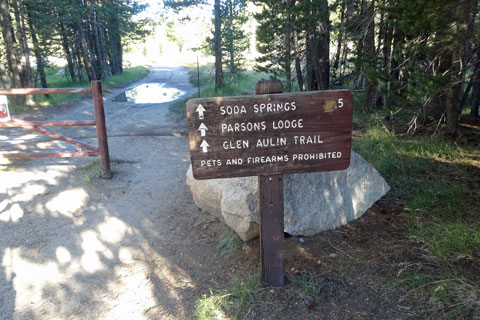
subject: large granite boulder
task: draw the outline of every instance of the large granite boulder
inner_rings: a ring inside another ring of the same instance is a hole
[[[343,171],[284,175],[284,204],[285,232],[294,235],[310,236],[325,230],[333,229],[361,216],[379,199],[387,193],[390,188],[383,178],[372,165],[367,162],[359,155],[352,151],[350,168]],[[202,180],[197,180],[192,176],[191,166],[187,173],[187,183],[190,188],[196,205],[201,209],[214,215],[231,227],[245,242],[254,238],[259,235],[258,190],[257,177]]]

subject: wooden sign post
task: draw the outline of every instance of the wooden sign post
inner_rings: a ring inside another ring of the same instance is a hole
[[[262,281],[265,286],[281,286],[285,285],[284,267],[284,202],[283,175],[271,175],[267,176],[259,175],[258,180],[260,231],[260,248],[262,275]],[[282,93],[283,90],[281,81],[275,80],[269,81],[260,81],[256,84],[255,95],[266,94]]]
[[[189,100],[186,105],[187,125],[193,176],[197,179],[206,179],[251,176],[259,176],[260,229],[263,284],[267,286],[284,286],[284,268],[283,174],[294,173],[345,170],[350,165],[352,122],[352,93],[347,90],[308,92],[283,94],[280,81],[260,81],[256,87],[256,96],[221,97]]]

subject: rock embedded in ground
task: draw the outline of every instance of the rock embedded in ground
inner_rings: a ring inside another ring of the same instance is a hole
[[[350,168],[343,171],[295,174],[284,175],[284,204],[285,232],[294,235],[312,236],[322,231],[336,228],[362,216],[373,204],[388,192],[390,188],[378,171],[358,154],[352,151]],[[256,177],[202,180],[196,180],[192,175],[191,166],[187,173],[187,181],[196,204],[199,208],[212,214],[224,222],[238,234],[242,240],[248,241],[257,237],[259,233],[258,185]]]
[[[259,231],[258,220],[258,208],[257,181],[257,177],[201,180],[197,180],[193,177],[191,165],[187,173],[187,181],[193,196],[194,201],[199,208],[215,216],[224,222],[238,234],[242,240],[247,241],[253,239],[258,236]]]

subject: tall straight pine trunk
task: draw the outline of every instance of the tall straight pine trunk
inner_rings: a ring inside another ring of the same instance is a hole
[[[28,22],[30,30],[30,32],[32,40],[33,48],[37,64],[37,71],[40,78],[40,80],[42,88],[48,88],[48,84],[44,68],[44,64],[42,52],[39,44],[35,27],[32,20],[30,16],[28,18]],[[50,95],[46,95],[47,97]]]
[[[366,68],[368,68],[367,72],[371,71],[376,68],[375,34],[375,9],[374,11],[375,1],[373,0],[368,1],[364,0],[364,6],[365,6],[363,11],[365,15],[366,26],[366,30],[363,49],[363,56],[366,62],[365,64]],[[366,76],[365,85],[365,106],[366,110],[373,110],[376,106],[376,102],[378,93],[376,85],[372,82],[368,76]]]
[[[221,29],[221,13],[220,0],[215,0],[214,8],[214,12],[215,20],[214,18],[215,29],[214,40],[215,62],[215,87],[220,88],[224,86],[223,68],[222,57]]]
[[[17,45],[9,9],[9,5],[7,0],[0,0],[0,25],[4,42],[8,68],[10,74],[11,82],[11,86],[15,88],[22,88],[20,61],[18,54]],[[25,96],[21,95],[11,96],[10,100],[14,104],[25,104],[26,101]]]

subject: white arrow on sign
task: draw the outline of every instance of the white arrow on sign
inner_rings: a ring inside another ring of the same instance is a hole
[[[200,146],[202,148],[203,152],[204,153],[208,153],[208,149],[209,145],[204,139]]]
[[[201,137],[205,137],[206,136],[206,132],[208,129],[203,122],[202,124],[201,122],[200,128],[199,126],[198,131],[200,131],[201,135]]]
[[[204,112],[206,111],[204,107],[200,104],[199,105],[196,110],[196,113],[197,111],[199,115],[199,119],[202,120],[204,119]]]

